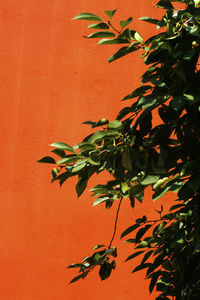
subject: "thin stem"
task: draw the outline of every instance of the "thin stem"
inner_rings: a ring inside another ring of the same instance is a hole
[[[121,34],[121,32],[116,29],[111,23],[109,20],[108,22],[107,22],[110,27],[116,32],[119,34]]]
[[[111,248],[113,240],[114,240],[116,232],[118,219],[119,215],[119,213],[121,205],[123,198],[124,197],[121,197],[118,207],[117,211],[116,216],[115,222],[113,235],[108,248]]]

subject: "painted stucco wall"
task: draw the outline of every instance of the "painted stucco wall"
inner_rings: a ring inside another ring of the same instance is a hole
[[[1,119],[1,167],[0,178],[1,188],[0,211],[0,300],[91,300],[96,299],[123,300],[154,299],[148,293],[148,285],[142,272],[135,275],[129,275],[134,267],[134,262],[123,264],[126,257],[131,254],[131,246],[119,241],[120,232],[130,225],[137,215],[151,214],[153,204],[147,194],[144,206],[137,205],[136,210],[130,210],[129,203],[124,202],[120,214],[118,232],[115,245],[119,247],[118,253],[117,268],[110,279],[104,282],[100,282],[96,270],[85,280],[69,286],[68,282],[76,274],[72,271],[66,270],[66,266],[81,259],[90,252],[95,244],[109,241],[112,234],[116,207],[110,211],[105,211],[103,206],[92,208],[92,199],[88,193],[77,199],[74,189],[75,180],[71,180],[61,188],[56,184],[50,184],[50,166],[36,164],[37,160],[48,154],[52,142],[63,141],[73,145],[80,141],[91,130],[85,125],[79,125],[85,120],[96,120],[103,117],[113,119],[124,104],[119,101],[136,87],[143,69],[139,54],[133,54],[111,64],[107,64],[107,58],[115,51],[113,46],[95,46],[95,41],[81,38],[86,32],[87,22],[72,21],[73,16],[81,12],[88,11],[102,15],[103,11],[118,8],[118,16],[123,19],[133,16],[138,30],[146,36],[152,32],[153,26],[140,23],[137,18],[148,15],[153,16],[157,13],[149,0],[133,1],[112,0],[108,1],[75,0],[0,0],[0,44],[1,88],[0,93]],[[93,179],[88,186],[92,186]]]

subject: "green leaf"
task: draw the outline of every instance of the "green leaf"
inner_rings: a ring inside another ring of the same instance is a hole
[[[99,275],[101,279],[102,280],[103,280],[107,279],[110,275],[112,271],[112,264],[108,263],[109,262],[104,262],[101,266],[100,268]]]
[[[54,181],[59,173],[59,170],[57,168],[53,168],[52,171],[51,175],[52,173],[52,183]]]
[[[84,13],[81,13],[77,15],[72,19],[76,20],[80,20],[93,21],[102,21],[102,19],[98,16],[94,14],[90,13],[86,13],[88,12]]]
[[[141,184],[146,185],[151,185],[158,181],[160,178],[160,176],[152,175],[147,175],[141,182]]]
[[[102,140],[103,140],[104,136],[105,138],[106,132],[102,131],[98,131],[93,134],[92,135],[89,139],[88,142],[91,143],[96,143]]]
[[[72,172],[75,172],[73,173],[78,172],[83,169],[84,169],[87,164],[86,160],[82,160],[84,161],[81,161],[73,165]]]
[[[128,54],[138,50],[139,48],[137,47],[138,43],[133,43],[129,46],[123,47],[120,49],[108,59],[109,64],[110,63],[115,60]]]
[[[109,25],[107,23],[103,22],[96,24],[92,24],[88,25],[88,28],[97,29],[109,29]]]
[[[101,31],[93,33],[86,37],[89,38],[96,38],[111,37],[115,37],[115,34],[111,32],[107,31]]]
[[[156,282],[157,282],[160,275],[160,270],[158,271],[153,273],[149,287],[149,290],[150,294],[151,294],[156,284]]]
[[[96,245],[93,249],[94,251],[100,249],[98,248],[106,247],[106,246],[102,244],[100,245]]]
[[[160,20],[155,19],[150,17],[144,17],[146,16],[140,18],[138,19],[149,23],[151,23],[157,25],[160,23]]]
[[[73,148],[74,147],[72,147],[69,145],[65,143],[61,142],[56,142],[50,145],[51,146],[57,148],[57,149],[66,150],[66,151],[74,153],[75,152]]]
[[[144,263],[146,264],[139,265],[135,268],[134,269],[132,272],[133,273],[137,271],[142,270],[149,267],[151,264],[149,263]]]
[[[126,100],[130,99],[143,95],[148,91],[152,89],[152,86],[148,85],[144,85],[136,89],[130,94],[123,98],[123,100]]]
[[[152,253],[155,251],[151,250],[147,252],[146,252],[141,262],[141,264],[144,264],[152,254]]]
[[[36,162],[41,163],[46,163],[55,164],[56,163],[54,159],[52,157],[48,156],[44,157]]]
[[[126,27],[128,25],[133,21],[133,18],[132,17],[128,18],[125,22],[124,20],[120,21],[120,25],[122,29]]]
[[[139,32],[135,32],[134,37],[137,41],[143,44],[144,44],[144,40],[140,34]]]
[[[82,265],[82,263],[74,263],[76,264],[72,264],[67,267],[68,268],[80,268]]]
[[[157,7],[165,9],[169,9],[173,8],[173,6],[170,1],[171,0],[161,0],[156,4],[156,8]]]
[[[134,258],[143,253],[145,252],[143,251],[139,251],[137,252],[136,252],[132,254],[129,256],[128,257],[125,261],[126,262]]]
[[[148,230],[149,229],[153,226],[151,225],[147,224],[149,225],[145,225],[145,227],[140,228],[137,233],[136,236],[136,240],[139,242],[142,237]]]
[[[122,238],[129,234],[139,227],[140,227],[140,224],[135,224],[129,227],[121,234],[121,238]]]
[[[79,177],[78,183],[76,185],[76,189],[77,195],[79,198],[84,191],[87,185],[88,179],[88,177],[86,176],[82,177]]]
[[[83,279],[88,275],[89,271],[88,271],[86,272],[85,272],[73,278],[70,282],[70,284],[75,282],[79,280],[79,279]]]
[[[61,149],[54,149],[50,151],[57,155],[61,157],[64,157],[65,155],[65,151]]]
[[[79,160],[79,157],[75,155],[69,155],[71,156],[64,157],[59,160],[58,160],[57,164],[59,165],[63,164],[67,164],[77,162],[75,161]]]
[[[127,43],[125,44],[129,43],[129,41],[124,39],[116,38],[114,39],[102,39],[96,44],[100,45],[113,44],[122,44]]]
[[[95,199],[93,203],[93,206],[95,206],[101,203],[105,202],[109,200],[112,200],[108,197],[102,197]]]
[[[108,129],[119,129],[123,127],[121,126],[123,126],[121,121],[119,120],[115,120],[108,123]]]
[[[117,10],[116,8],[115,10],[105,11],[104,12],[108,15],[111,20]]]

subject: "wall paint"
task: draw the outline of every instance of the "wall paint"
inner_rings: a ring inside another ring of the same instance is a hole
[[[97,272],[93,272],[86,280],[70,286],[66,284],[74,275],[74,271],[66,270],[66,266],[81,259],[88,254],[96,243],[110,241],[116,208],[108,212],[102,207],[92,208],[92,200],[88,192],[77,200],[74,188],[75,181],[71,180],[60,189],[57,184],[50,184],[50,166],[36,164],[37,160],[48,154],[49,149],[48,145],[55,141],[63,141],[76,145],[89,131],[89,127],[79,124],[86,120],[97,120],[102,117],[115,118],[116,114],[123,105],[119,100],[135,88],[144,68],[137,53],[111,64],[107,64],[107,59],[113,52],[113,46],[97,47],[94,40],[86,40],[81,37],[86,31],[86,23],[71,20],[77,13],[87,11],[102,14],[103,10],[118,8],[120,17],[125,19],[130,16],[134,17],[135,26],[146,36],[153,31],[153,26],[147,26],[136,19],[141,16],[158,14],[148,0],[143,0],[139,2],[116,0],[96,2],[89,0],[80,1],[58,0],[1,0],[0,17],[0,28],[1,102],[1,165],[0,180],[1,184],[0,219],[0,283],[1,299],[6,300],[87,300],[100,299],[119,300],[154,299],[148,292],[148,285],[142,272],[135,275],[130,275],[134,262],[123,264],[124,259],[131,253],[131,248],[119,240],[120,232],[138,216],[144,213],[152,215],[152,207],[160,204],[152,204],[149,193],[143,206],[138,205],[135,210],[130,210],[128,203],[123,203],[119,220],[119,229],[115,245],[119,247],[119,253],[117,269],[109,280],[101,282],[98,277]]]

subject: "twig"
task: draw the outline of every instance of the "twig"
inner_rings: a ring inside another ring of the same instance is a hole
[[[109,20],[108,22],[107,22],[110,27],[116,32],[119,34],[121,34],[121,32],[116,29],[111,23]]]
[[[108,248],[111,248],[112,243],[114,239],[116,233],[118,218],[120,209],[123,198],[122,196],[121,198],[118,206],[115,222],[113,235]]]

